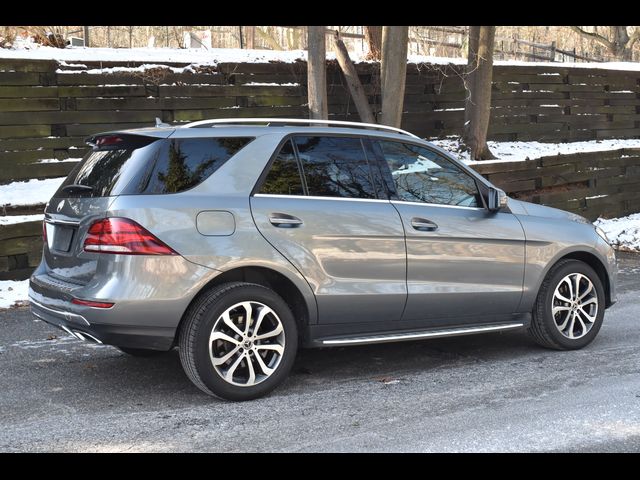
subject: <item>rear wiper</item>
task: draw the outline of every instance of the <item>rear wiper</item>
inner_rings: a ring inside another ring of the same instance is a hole
[[[71,184],[62,188],[62,191],[66,193],[81,192],[86,192],[88,193],[93,192],[93,187],[85,185],[77,184]]]

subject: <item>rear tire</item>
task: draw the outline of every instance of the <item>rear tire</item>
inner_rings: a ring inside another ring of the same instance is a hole
[[[289,307],[283,299],[269,288],[257,284],[234,282],[221,285],[206,292],[188,309],[179,336],[179,352],[182,365],[189,379],[203,392],[228,400],[241,401],[250,400],[266,395],[283,382],[292,368],[297,351],[298,341],[297,325]]]
[[[580,349],[592,342],[600,330],[603,320],[605,308],[605,292],[600,278],[590,266],[581,261],[569,259],[562,260],[552,267],[541,285],[532,314],[532,319],[528,332],[535,342],[544,347],[559,350]]]

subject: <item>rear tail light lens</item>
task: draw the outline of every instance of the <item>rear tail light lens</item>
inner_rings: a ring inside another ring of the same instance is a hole
[[[132,220],[124,218],[106,218],[94,222],[90,227],[84,242],[84,251],[93,252],[132,255],[176,255],[176,252],[144,228]]]
[[[46,223],[43,219],[42,225],[43,237],[43,243],[46,244],[47,242],[47,234],[46,227]]]

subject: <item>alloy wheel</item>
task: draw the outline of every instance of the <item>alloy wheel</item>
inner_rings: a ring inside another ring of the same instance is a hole
[[[237,386],[248,387],[256,385],[269,378],[278,367],[283,357],[285,345],[285,337],[283,325],[279,317],[270,307],[262,303],[254,301],[245,301],[234,305],[225,310],[215,322],[209,338],[209,351],[210,359],[215,371],[227,382]]]

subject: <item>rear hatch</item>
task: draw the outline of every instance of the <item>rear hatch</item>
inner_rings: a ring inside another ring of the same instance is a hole
[[[158,130],[153,132],[153,136],[124,133],[114,133],[97,135],[87,140],[94,147],[72,171],[51,199],[45,210],[44,228],[45,240],[43,259],[48,274],[61,280],[83,285],[87,284],[94,275],[98,267],[98,255],[83,251],[83,241],[90,226],[97,220],[105,217],[110,205],[118,195],[136,191],[145,182],[160,152],[162,140],[172,134],[174,130]]]

